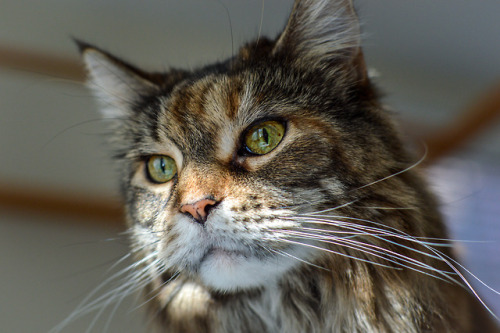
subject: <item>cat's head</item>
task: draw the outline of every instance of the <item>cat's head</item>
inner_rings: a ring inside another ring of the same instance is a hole
[[[147,73],[95,47],[80,43],[82,54],[90,74],[90,84],[102,103],[104,116],[113,120],[111,139],[121,174],[128,219],[134,246],[149,274],[156,279],[179,274],[216,290],[234,290],[259,287],[278,279],[291,270],[334,254],[320,249],[338,246],[321,242],[321,231],[342,230],[342,224],[322,223],[311,214],[347,215],[359,218],[365,217],[367,209],[358,214],[352,204],[360,205],[374,191],[365,186],[392,174],[406,166],[405,155],[391,125],[382,111],[366,71],[361,50],[359,25],[350,1],[297,0],[283,33],[274,40],[260,39],[243,47],[236,56],[224,62],[191,71],[175,70],[165,73]]]

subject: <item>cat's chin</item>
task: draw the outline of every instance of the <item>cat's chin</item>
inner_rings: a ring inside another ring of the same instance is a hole
[[[219,291],[233,291],[256,288],[268,285],[281,277],[289,269],[296,265],[296,261],[281,257],[259,258],[246,255],[244,253],[215,248],[209,251],[203,260],[199,268],[199,276],[205,285]]]

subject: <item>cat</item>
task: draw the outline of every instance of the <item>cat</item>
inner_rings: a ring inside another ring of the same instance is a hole
[[[88,73],[91,88],[102,103],[104,118],[112,118],[110,139],[119,168],[136,271],[130,285],[142,287],[157,331],[167,332],[500,332],[490,312],[468,288],[447,241],[448,235],[434,198],[415,166],[421,161],[407,153],[395,126],[380,101],[379,94],[367,72],[360,43],[360,26],[352,2],[345,0],[296,0],[283,32],[275,39],[260,38],[243,46],[236,55],[227,60],[192,71],[176,69],[163,73],[148,73],[92,45],[78,42]]]

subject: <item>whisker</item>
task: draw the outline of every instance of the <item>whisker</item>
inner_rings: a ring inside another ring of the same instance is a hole
[[[339,230],[340,231],[334,230],[320,229],[308,227],[302,227],[301,230],[308,230],[316,232],[318,234],[322,234],[327,237],[331,234],[335,234],[336,236],[340,238],[338,235],[348,235],[346,236],[342,236],[342,238],[349,238],[361,236],[371,236],[372,234],[368,232],[353,231],[349,231]]]
[[[388,226],[384,224],[364,219],[344,216],[318,215],[312,215],[310,218],[309,215],[303,214],[298,214],[299,220],[301,216],[302,217],[308,217],[307,221],[310,221],[311,217],[315,221],[321,221],[326,224],[335,223],[341,223],[346,225],[353,226],[362,227],[370,230],[374,232],[378,231],[382,231],[386,234],[389,233],[394,236],[403,237],[406,239],[407,236],[411,238],[406,240],[418,241],[418,243],[423,244],[423,243],[431,245],[444,246],[451,246],[451,244],[430,243],[428,242],[422,241],[422,239],[426,239],[436,241],[449,242],[456,241],[456,240],[440,238],[422,237],[417,237],[406,234],[396,228]],[[357,221],[375,225],[389,230],[371,227],[358,224],[353,224],[348,222],[336,220],[332,220],[331,218],[337,218]],[[320,217],[325,218],[327,219],[321,219]],[[290,217],[284,217],[287,218],[292,218]]]
[[[448,272],[440,270],[410,257],[405,256],[399,253],[371,244],[344,238],[330,238],[318,237],[312,234],[298,232],[294,235],[299,238],[310,239],[325,243],[336,245],[353,249],[393,263],[433,277],[448,282],[450,282],[437,276],[429,273],[401,263],[400,261],[435,272],[446,277],[448,279],[455,283],[460,283],[446,274],[455,274],[452,272]],[[391,258],[397,258],[399,261]]]
[[[91,119],[79,122],[64,128],[56,133],[40,147],[41,150],[45,150],[51,143],[62,135],[69,131],[79,127],[82,126],[93,123],[97,123],[112,119],[118,119],[116,118],[105,118],[101,117],[99,118]]]
[[[343,221],[335,220],[329,220],[317,218],[306,218],[284,217],[284,219],[289,219],[298,220],[303,223],[316,224],[327,225],[350,230],[363,231],[369,236],[374,237],[381,235],[394,237],[409,241],[412,241],[422,245],[423,241],[416,240],[410,236],[405,234],[394,228],[389,228],[395,231],[391,231],[362,225]],[[329,232],[324,229],[319,229],[325,232]],[[357,220],[363,220],[361,219],[354,219]],[[417,251],[419,250],[413,249]]]
[[[231,18],[229,10],[227,6],[220,0],[216,0],[217,3],[219,3],[219,5],[223,7],[226,13],[227,18],[229,26],[230,31],[231,45],[231,64],[233,59],[235,55],[234,50],[234,43],[233,30]]]
[[[358,230],[358,228],[362,230],[370,230],[369,235],[368,236],[372,237],[408,250],[412,252],[418,253],[427,257],[440,261],[442,261],[442,258],[433,254],[416,249],[417,248],[407,246],[397,242],[392,241],[386,238],[382,237],[378,234],[382,231],[382,235],[389,236],[412,242],[419,244],[425,248],[429,249],[429,245],[422,241],[416,240],[409,235],[400,232],[400,234],[395,234],[391,232],[387,232],[383,230],[376,228],[372,231],[373,228],[360,225],[355,226],[351,224],[347,224],[337,221],[335,221],[340,223],[334,226],[350,229]]]
[[[496,320],[500,320],[500,319],[487,305],[472,286],[465,276],[450,262],[452,262],[457,265],[464,270],[480,283],[484,286],[498,295],[500,295],[500,292],[489,286],[463,266],[455,260],[444,254],[436,250],[432,249],[430,250],[435,252],[440,256],[442,256],[443,261],[449,265],[456,273],[466,285],[476,298],[483,306]]]
[[[111,324],[112,319],[121,304],[126,297],[130,295],[135,291],[133,290],[129,290],[134,288],[133,287],[132,285],[127,291],[123,292],[120,298],[116,303],[115,301],[115,305],[111,311],[105,324],[103,328],[103,332],[107,332]],[[107,307],[107,305],[104,306]]]
[[[368,187],[397,176],[406,172],[416,167],[422,163],[427,157],[428,153],[428,148],[425,144],[424,147],[424,152],[422,156],[418,161],[406,168],[402,170],[372,182],[359,187],[352,190],[349,191],[352,192]]]
[[[465,276],[457,267],[459,267],[480,283],[496,294],[500,294],[500,292],[489,286],[458,262],[432,246],[451,246],[450,243],[458,240],[427,237],[414,237],[395,228],[376,222],[357,218],[341,216],[321,215],[310,214],[299,214],[294,217],[282,217],[285,219],[297,220],[303,223],[323,224],[346,229],[358,232],[364,236],[369,236],[394,245],[426,256],[445,263],[453,272],[449,272],[438,270],[430,266],[426,267],[420,266],[420,267],[434,271],[439,274],[444,276],[449,280],[471,291],[484,307],[496,318],[498,318],[480,297]],[[418,244],[430,252],[421,251],[413,247],[410,247],[388,239],[385,237],[392,237],[414,243]],[[344,221],[332,220],[332,218],[346,219],[376,225],[385,229],[362,225],[355,223],[349,223]],[[336,231],[321,229],[316,230],[322,234],[314,236],[317,241],[330,241],[326,240],[317,239],[329,233],[334,233]],[[434,277],[443,280],[443,279],[432,274],[409,267],[409,268]],[[341,238],[344,242],[349,241],[352,245],[354,235],[348,238],[344,237]],[[447,274],[452,274],[457,276],[461,282],[454,278],[452,278]],[[448,244],[437,243],[436,242],[448,242]],[[425,240],[433,240],[434,242],[430,242]],[[368,246],[371,244],[362,243]],[[315,228],[310,228],[313,232]],[[339,238],[335,241],[340,242]]]
[[[375,206],[354,206],[352,207],[363,209],[389,210],[417,210],[417,208],[415,207],[393,207]]]
[[[327,249],[317,246],[311,244],[294,241],[293,241],[289,239],[280,239],[281,242],[284,242],[293,244],[300,245],[316,249],[345,257],[355,260],[361,261],[367,263],[382,267],[388,268],[390,269],[394,269],[396,268],[390,266],[375,262],[361,258],[356,257],[340,252],[329,249]]]
[[[91,312],[100,307],[102,309],[96,315],[90,326],[94,326],[94,323],[107,306],[118,297],[119,293],[123,294],[123,290],[134,286],[135,283],[134,291],[139,289],[143,286],[139,284],[140,281],[148,278],[148,271],[155,263],[155,253],[151,253],[151,254],[138,261],[115,273],[104,281],[91,291],[69,315],[60,323],[53,328],[50,332],[56,333],[59,332],[73,321]],[[92,301],[90,301],[96,294],[102,291],[102,289],[118,279],[121,278],[115,285],[119,286],[101,295]],[[153,262],[138,270],[137,267],[153,259]]]
[[[258,32],[256,42],[255,44],[257,49],[261,36],[263,23],[264,15],[264,10],[265,0],[262,0],[261,8],[260,19]]]
[[[108,307],[108,306],[114,302],[117,303],[111,313],[111,317],[114,314],[115,310],[121,303],[125,297],[130,295],[134,292],[144,287],[146,283],[140,283],[142,278],[141,276],[136,279],[132,279],[132,282],[127,283],[123,283],[120,287],[115,289],[110,292],[105,294],[94,302],[90,303],[88,308],[81,309],[83,313],[89,313],[96,310],[96,309],[100,309],[89,326],[86,332],[91,332],[93,327],[98,320],[102,314]]]
[[[124,255],[106,270],[107,273],[111,272],[114,269],[119,265],[132,256],[132,252],[130,252]]]
[[[119,283],[118,287],[103,294],[93,301],[88,303],[80,309],[78,315],[81,316],[96,310],[96,309],[100,308],[99,312],[94,317],[94,319],[91,324],[88,331],[92,328],[107,307],[118,299],[121,303],[122,299],[136,291],[144,288],[150,281],[148,271],[150,267],[156,264],[154,261],[143,270],[138,271],[122,280],[124,282]]]
[[[132,311],[134,311],[142,307],[157,297],[161,293],[161,289],[168,284],[174,281],[179,277],[180,273],[180,271],[176,271],[167,281],[162,282],[159,286],[152,290],[148,293],[149,295],[153,294],[152,296],[145,301],[140,304],[132,309]],[[166,272],[160,272],[159,275],[160,275]]]
[[[500,291],[498,291],[485,283],[480,279],[464,266],[449,256],[445,254],[441,253],[438,254],[441,255],[448,260],[458,266],[480,283],[485,287],[491,291],[498,295],[500,295]]]
[[[360,200],[358,199],[351,201],[337,206],[332,208],[322,210],[308,213],[308,214],[313,215],[321,214],[327,212],[328,212],[336,210],[349,206],[358,201]]]
[[[357,236],[367,236],[374,237],[379,239],[383,239],[385,241],[392,242],[384,238],[381,238],[380,235],[388,237],[393,237],[405,240],[411,242],[416,243],[421,245],[424,244],[431,246],[446,247],[451,247],[451,244],[435,243],[428,242],[419,240],[422,239],[428,239],[424,237],[411,237],[407,235],[403,234],[397,234],[376,228],[372,228],[361,225],[354,225],[350,223],[342,223],[341,221],[337,221],[340,223],[327,223],[327,225],[331,225],[339,228],[357,230],[355,231],[342,231],[323,229],[310,228],[304,227],[300,229],[308,230],[321,231],[327,234],[333,233],[334,234],[352,234],[351,238],[352,237]],[[404,245],[397,243],[393,243],[399,246],[403,246]],[[312,223],[321,224],[325,223],[317,222],[316,221]],[[412,248],[408,248],[413,251],[417,249]],[[363,230],[365,232],[357,231],[359,230]],[[448,240],[443,239],[444,242]],[[429,254],[424,252],[423,254]]]
[[[277,250],[269,249],[273,252],[283,256],[289,257],[304,263],[306,264],[322,270],[329,271],[329,270],[325,268],[305,260],[286,252],[282,250]]]

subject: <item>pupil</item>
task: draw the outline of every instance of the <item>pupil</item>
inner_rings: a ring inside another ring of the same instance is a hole
[[[166,169],[165,159],[163,158],[161,158],[160,163],[160,167],[163,173],[165,173]]]
[[[269,136],[267,130],[264,128],[262,128],[262,136],[266,144],[269,144]]]

